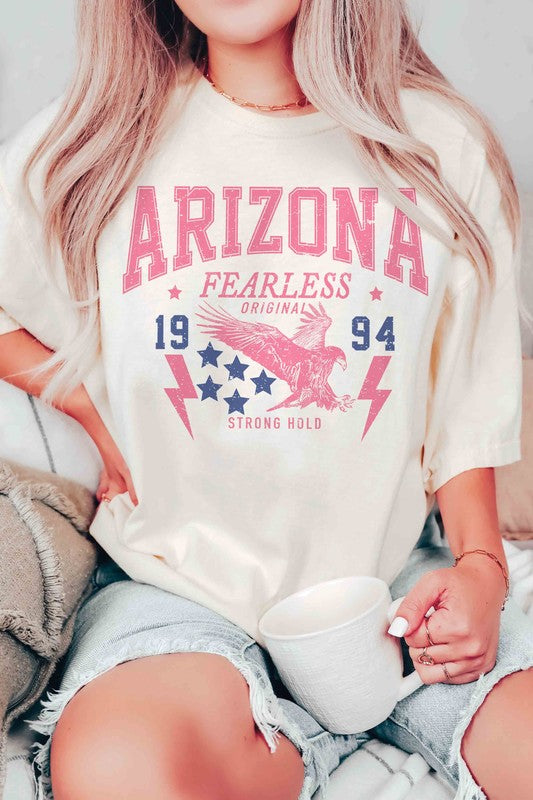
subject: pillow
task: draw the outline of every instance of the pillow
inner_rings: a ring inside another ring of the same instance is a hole
[[[11,722],[30,707],[43,692],[59,660],[70,644],[77,608],[92,590],[91,576],[97,560],[97,546],[86,534],[95,512],[95,498],[87,488],[48,472],[32,469],[3,459],[0,463],[0,782],[0,798],[5,780],[5,760],[6,734]]]
[[[93,492],[96,491],[102,466],[101,457],[93,441],[78,422],[64,413],[43,403],[39,398],[31,395],[4,380],[0,380],[0,458],[5,459],[34,468],[57,473],[69,479],[80,483]]]
[[[533,377],[533,359],[523,358],[523,405],[521,439],[522,453],[522,459],[518,462],[495,468],[495,474],[498,512],[501,531],[506,539],[533,539]]]

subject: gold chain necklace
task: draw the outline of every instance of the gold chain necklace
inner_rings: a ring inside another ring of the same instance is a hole
[[[298,107],[304,107],[309,104],[309,100],[304,95],[298,100],[290,103],[273,105],[257,104],[234,96],[227,93],[210,78],[208,67],[207,58],[204,61],[203,75],[209,82],[217,92],[233,102],[241,106],[250,107],[263,111],[275,111]]]

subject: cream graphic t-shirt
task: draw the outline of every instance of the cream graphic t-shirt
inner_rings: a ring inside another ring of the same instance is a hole
[[[511,237],[500,206],[500,193],[480,142],[442,102],[418,92],[404,92],[405,114],[414,133],[437,150],[446,176],[487,229],[496,259],[496,292],[482,313],[471,364],[467,345],[474,319],[478,279],[471,263],[407,217],[364,170],[344,129],[324,112],[281,118],[233,105],[201,77],[185,101],[177,88],[169,104],[171,127],[101,233],[97,247],[102,353],[84,382],[130,467],[139,502],[135,507],[126,492],[99,506],[90,532],[131,577],[186,596],[220,612],[261,642],[257,620],[272,603],[292,592],[322,580],[352,574],[378,575],[390,583],[405,563],[441,485],[464,470],[510,463],[520,459],[521,352]],[[67,332],[72,310],[45,277],[40,222],[19,190],[22,160],[57,111],[57,100],[2,147],[1,171],[3,199],[0,247],[2,331],[25,327],[53,348]],[[398,178],[398,187],[441,225],[447,224],[419,193]]]

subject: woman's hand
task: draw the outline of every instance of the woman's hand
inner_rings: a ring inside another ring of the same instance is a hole
[[[133,503],[137,505],[138,501],[133,484],[130,472],[113,439],[109,435],[109,439],[100,446],[97,444],[104,463],[104,468],[101,473],[96,495],[98,502],[102,501],[102,494],[110,501],[115,495],[128,491]]]
[[[407,595],[397,610],[395,619],[402,618],[408,623],[404,636],[415,667],[424,683],[431,684],[440,682],[465,683],[477,680],[481,674],[490,671],[495,664],[499,636],[500,614],[505,594],[505,582],[499,566],[483,554],[465,556],[456,566],[432,571],[423,576]],[[433,658],[434,664],[423,664],[418,660],[425,647],[427,656]],[[425,615],[432,606],[436,609],[426,620]],[[433,645],[428,645],[427,622],[429,632]],[[401,630],[402,622],[394,627]],[[450,677],[449,681],[445,669]]]

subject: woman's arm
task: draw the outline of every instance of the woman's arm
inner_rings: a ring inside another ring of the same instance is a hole
[[[128,490],[134,504],[138,502],[128,468],[123,458],[83,384],[79,384],[66,398],[63,403],[56,401],[51,403],[54,407],[70,416],[83,426],[98,448],[104,465],[96,495],[99,501],[103,492],[110,496]],[[16,374],[45,362],[52,351],[23,328],[0,335],[0,378],[35,396],[39,396],[58,367],[53,367],[49,372],[36,376],[26,373]]]
[[[500,614],[506,591],[506,581],[501,569],[496,562],[485,554],[466,555],[456,566],[432,571],[423,576],[408,594],[397,611],[397,617],[406,620],[403,634],[410,649],[411,657],[425,684],[447,680],[443,662],[454,684],[475,681],[480,674],[491,670],[495,663],[499,636]],[[454,557],[468,550],[482,549],[492,553],[498,558],[508,575],[508,569],[497,516],[494,468],[471,469],[459,474],[441,486],[436,493],[448,540]],[[427,647],[426,653],[434,660],[434,664],[419,664],[418,657],[429,642],[423,618],[432,605],[436,610],[427,623],[434,645]],[[396,629],[401,628],[402,623],[398,623]]]
[[[437,489],[436,496],[450,548],[455,556],[467,550],[483,549],[495,554],[507,571],[507,564],[499,524],[496,502],[496,493],[494,467],[473,469],[461,473]],[[505,590],[505,583],[501,571],[496,562],[492,561],[485,556],[468,556],[469,566],[483,569],[494,573]],[[456,567],[467,566],[466,558]]]

